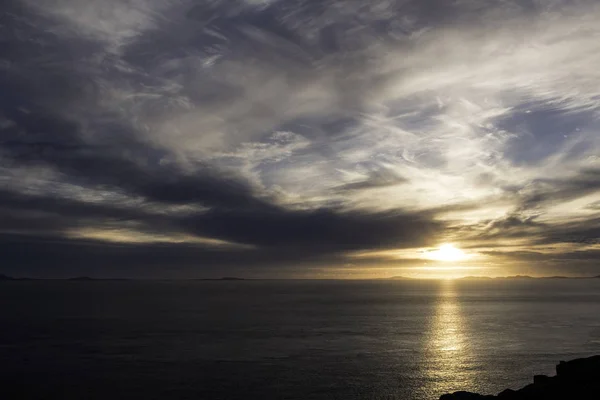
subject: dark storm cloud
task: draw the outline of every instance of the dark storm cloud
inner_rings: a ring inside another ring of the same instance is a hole
[[[104,185],[152,200],[168,203],[197,203],[208,206],[217,205],[224,207],[262,207],[262,202],[254,197],[247,185],[232,179],[221,177],[208,168],[193,176],[187,175],[176,167],[159,163],[162,152],[141,142],[136,141],[130,127],[122,126],[112,120],[108,126],[99,124],[98,128],[110,131],[110,138],[95,143],[85,140],[81,125],[43,110],[35,109],[25,112],[18,109],[10,109],[8,105],[4,107],[4,116],[15,124],[2,131],[2,138],[0,142],[0,153],[3,157],[2,163],[10,167],[25,166],[44,166],[67,176],[73,182],[90,185]]]
[[[328,217],[312,214],[294,217],[288,216],[273,217],[265,224],[264,216],[254,216],[248,222],[239,217],[231,218],[210,216],[183,221],[183,225],[196,224],[192,229],[204,234],[210,233],[217,237],[253,244],[257,244],[262,247],[250,249],[223,248],[193,244],[159,243],[111,243],[95,240],[64,238],[59,231],[80,221],[70,216],[65,220],[41,217],[19,220],[16,226],[21,232],[0,235],[0,248],[10,271],[33,271],[39,276],[51,276],[56,272],[67,274],[73,270],[92,271],[100,276],[130,276],[138,274],[145,276],[173,276],[172,272],[180,272],[185,276],[209,276],[218,275],[221,268],[241,268],[242,274],[263,276],[267,269],[273,274],[289,273],[290,269],[311,266],[338,265],[348,260],[342,251],[393,245],[423,245],[434,226],[431,222],[416,221],[412,218],[385,218],[379,222],[367,220],[366,216],[345,217],[332,214]],[[165,233],[169,227],[178,226],[172,221],[167,221],[160,232]],[[146,232],[152,232],[151,222],[146,228]],[[256,225],[245,225],[251,222]]]
[[[600,219],[595,218],[559,223],[538,222],[535,217],[526,217],[514,215],[508,217],[490,221],[486,224],[468,228],[464,227],[459,230],[466,237],[472,240],[483,241],[478,244],[487,247],[496,247],[495,241],[500,240],[526,239],[531,246],[547,246],[567,244],[594,245],[600,243]]]
[[[2,223],[0,232],[17,232],[21,234],[45,234],[59,238],[67,229],[91,225],[109,225],[116,222],[141,224],[141,229],[152,231],[169,230],[169,222],[164,216],[146,211],[141,207],[120,207],[115,205],[87,202],[61,197],[49,195],[29,195],[0,189],[0,215]]]
[[[412,213],[367,213],[347,212],[325,209],[314,211],[294,211],[275,208],[261,212],[237,210],[232,211],[214,210],[183,222],[185,226],[192,231],[202,234],[243,243],[247,243],[265,247],[288,248],[303,248],[317,252],[335,250],[354,250],[370,248],[409,247],[423,245],[430,241],[439,232],[443,225],[432,220],[432,215]]]
[[[6,263],[4,270],[14,276],[30,275],[41,277],[71,276],[75,274],[85,274],[102,277],[221,277],[225,269],[244,277],[260,276],[264,277],[266,272],[275,274],[289,272],[289,268],[340,261],[336,256],[320,257],[304,252],[265,252],[214,248],[196,245],[174,244],[121,244],[101,242],[90,240],[67,239],[48,235],[0,235],[0,250]]]
[[[589,245],[596,245],[600,244],[600,218],[593,218],[583,221],[578,221],[561,224],[555,224],[541,235],[541,237],[538,242],[542,244],[567,243]]]
[[[533,208],[548,202],[561,202],[579,197],[596,192],[600,190],[600,169],[589,168],[579,171],[576,175],[569,179],[555,179],[551,178],[541,179],[532,182],[523,198],[522,209],[528,209]]]
[[[549,178],[541,178],[528,183],[527,187],[513,188],[504,188],[511,197],[517,198],[517,207],[513,212],[495,220],[482,221],[475,229],[481,239],[490,240],[506,238],[525,238],[529,237],[537,243],[576,243],[597,242],[600,238],[600,221],[596,218],[581,219],[570,222],[562,222],[542,221],[548,207],[561,204],[597,193],[600,189],[600,170],[589,168],[578,171],[574,176],[567,179]],[[596,203],[594,202],[583,207],[593,210]]]
[[[518,213],[514,213],[514,214],[494,220],[490,221],[485,225],[485,229],[481,236],[488,240],[492,239],[511,238],[520,238],[537,234],[548,228],[545,224],[536,221],[536,216],[524,216]]]
[[[254,258],[260,261],[272,259],[294,263],[318,255],[320,260],[330,258],[341,251],[375,248],[402,247],[424,245],[441,229],[441,224],[432,221],[429,215],[399,214],[369,214],[345,213],[333,210],[303,211],[290,211],[273,206],[269,209],[258,210],[236,211],[218,208],[192,216],[183,217],[159,215],[137,208],[122,208],[82,203],[66,199],[48,198],[3,193],[0,197],[0,213],[3,233],[16,233],[20,237],[42,234],[46,240],[57,241],[65,248],[72,246],[79,251],[88,247],[81,247],[82,240],[65,239],[62,234],[70,228],[83,227],[101,228],[114,226],[127,228],[129,222],[139,232],[168,234],[186,232],[243,244],[256,245],[256,249],[244,251],[244,256],[235,255],[234,259],[249,264]],[[209,261],[214,264],[227,259],[225,256],[202,258],[203,246],[177,245],[173,251],[177,248],[189,249],[175,258],[180,261],[188,253],[196,257],[186,260],[191,264],[197,261],[204,265]],[[36,258],[35,252],[26,254],[32,264],[36,259],[42,264],[48,261],[47,257]],[[113,248],[114,244],[96,242],[96,248]],[[123,248],[140,248],[141,244],[122,244]],[[162,248],[175,245],[161,245]],[[111,259],[114,264],[120,261]],[[211,256],[215,251],[208,251]]]
[[[505,218],[491,221],[484,227],[479,227],[475,228],[475,233],[473,237],[480,240],[491,241],[502,239],[528,239],[531,245],[549,245],[565,243],[588,244],[596,244],[600,243],[600,219],[595,218],[565,223],[547,223],[536,221],[537,217],[524,217],[516,214]]]

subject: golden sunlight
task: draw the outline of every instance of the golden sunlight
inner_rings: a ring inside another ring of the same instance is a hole
[[[427,253],[427,258],[433,260],[439,261],[452,262],[466,260],[469,256],[458,248],[451,244],[443,244],[437,250],[431,251]]]

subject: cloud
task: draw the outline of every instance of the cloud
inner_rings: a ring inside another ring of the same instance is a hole
[[[194,263],[231,268],[244,257],[271,265],[311,265],[344,264],[351,252],[422,248],[447,241],[482,250],[513,240],[520,244],[519,255],[537,246],[561,244],[588,246],[598,238],[600,95],[598,5],[595,1],[494,1],[485,3],[440,1],[246,1],[130,0],[126,1],[12,0],[3,6],[7,17],[1,27],[0,90],[7,95],[0,98],[0,212],[4,218],[3,241],[35,240],[42,253],[61,258],[40,243],[48,239],[84,258],[86,248],[114,248],[110,260],[124,266],[144,245],[159,244],[164,259],[176,249],[187,249],[173,259],[192,270]],[[229,254],[220,242],[242,246]],[[26,255],[32,266],[35,255]]]

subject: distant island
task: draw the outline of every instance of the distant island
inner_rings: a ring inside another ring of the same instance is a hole
[[[516,276],[494,277],[488,277],[468,276],[460,279],[470,280],[471,279],[475,280],[480,279],[495,279],[499,280],[504,279],[520,280],[539,279],[595,279],[600,278],[600,276],[587,276],[589,277],[583,276],[579,277],[559,276],[550,276],[534,277],[526,275],[514,275]]]
[[[440,400],[492,400],[496,399],[505,400],[593,400],[600,399],[600,355],[591,357],[572,360],[567,362],[561,361],[556,367],[556,376],[537,375],[533,377],[533,383],[517,390],[507,389],[496,395],[483,395],[476,393],[461,391],[450,394],[441,395]]]
[[[548,276],[536,277],[525,275],[515,275],[513,276],[496,277],[480,276],[469,276],[458,278],[456,280],[524,280],[547,279],[599,279],[600,275],[596,276],[585,276],[579,277],[557,276]],[[395,280],[440,280],[435,278],[416,278],[400,276],[394,276],[387,278],[382,279]]]

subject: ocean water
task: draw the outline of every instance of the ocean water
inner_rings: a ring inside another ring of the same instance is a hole
[[[508,387],[517,388],[530,382],[534,374],[552,374],[557,361],[600,353],[600,279],[590,280],[413,281],[103,281],[83,282],[61,281],[0,282],[0,386],[2,398],[51,399],[414,399],[437,399],[442,393],[460,390],[496,393]]]

